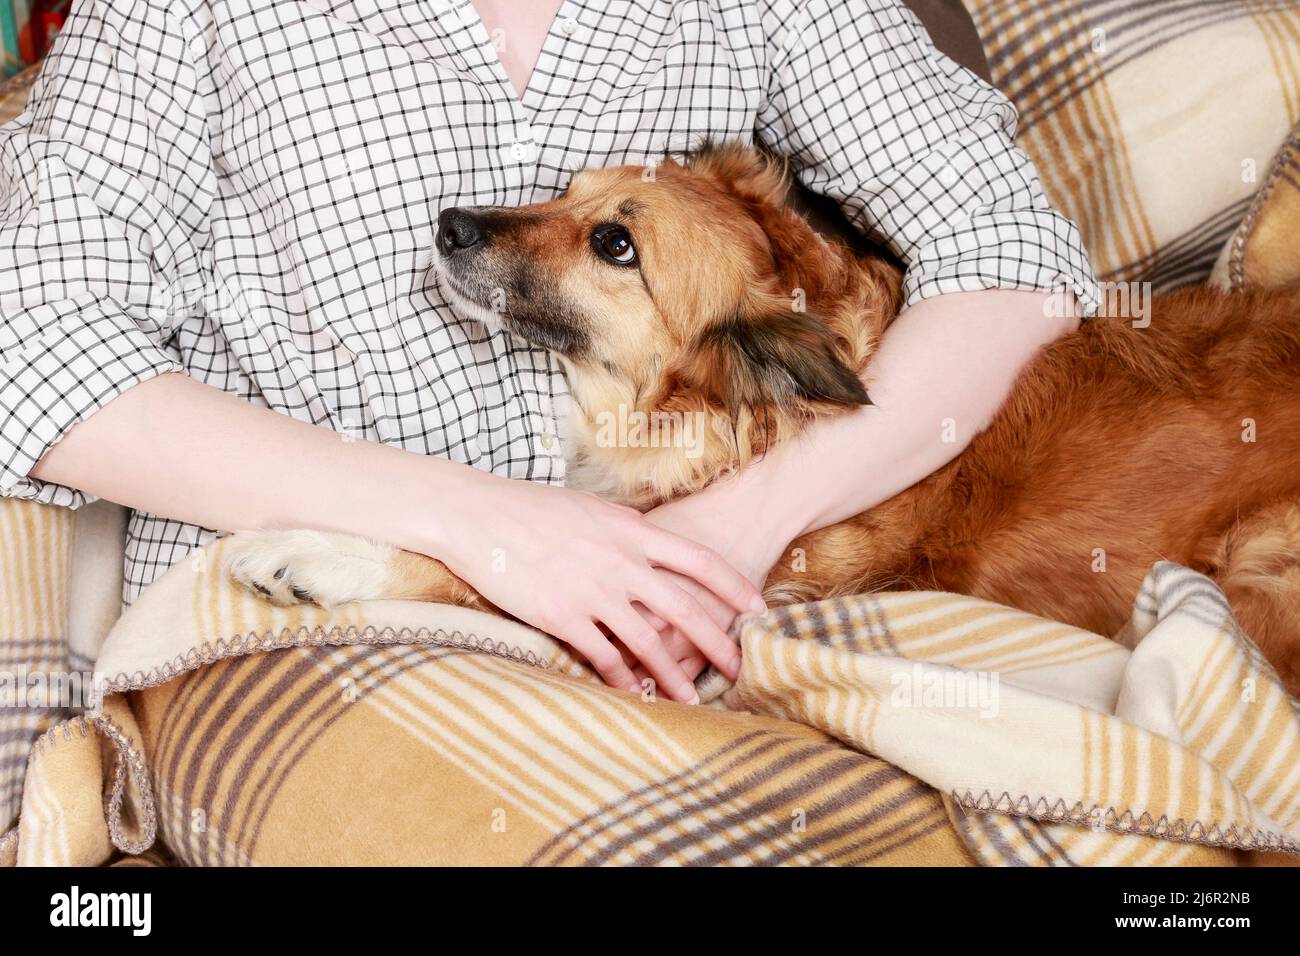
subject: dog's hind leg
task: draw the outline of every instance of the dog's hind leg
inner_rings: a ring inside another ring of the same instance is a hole
[[[1214,560],[1213,577],[1226,594],[1240,626],[1277,670],[1292,696],[1300,692],[1300,502],[1282,502],[1259,510],[1243,518],[1220,542]]]

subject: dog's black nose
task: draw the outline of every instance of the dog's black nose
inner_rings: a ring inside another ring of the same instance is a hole
[[[485,230],[479,219],[470,211],[460,208],[450,208],[442,211],[439,216],[436,244],[440,252],[446,255],[458,250],[472,247],[484,241],[485,237]]]

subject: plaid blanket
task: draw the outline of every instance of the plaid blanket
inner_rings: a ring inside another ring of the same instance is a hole
[[[958,808],[964,838],[981,863],[1154,865],[1177,855],[1157,841],[1117,841],[1115,833],[1138,833],[1204,845],[1300,851],[1300,707],[1238,627],[1222,594],[1208,578],[1174,564],[1160,563],[1150,571],[1135,606],[1130,634],[1138,646],[1131,652],[1113,641],[974,599],[930,593],[861,596],[784,609],[741,623],[746,666],[732,696],[736,704],[814,726],[903,767],[944,792]]]
[[[1014,102],[1021,116],[1018,142],[1034,162],[1052,204],[1076,222],[1102,282],[1150,281],[1157,291],[1203,281],[1264,180],[1269,160],[1300,115],[1300,4],[1293,0],[1014,0],[964,0],[983,41],[994,84]]]
[[[600,864],[1231,864],[1231,849],[1297,852],[1300,835],[1300,715],[1206,578],[1169,564],[1153,569],[1134,612],[1135,651],[1101,637],[962,596],[903,592],[845,598],[744,617],[736,626],[745,661],[739,682],[706,707],[689,707],[610,691],[548,637],[521,625],[463,609],[401,601],[355,604],[331,614],[312,607],[275,609],[223,579],[219,541],[157,582],[117,623],[99,656],[104,702],[95,714],[56,725],[39,738],[27,762],[18,827],[0,845],[18,863],[92,863],[161,843],[185,864],[419,863]]]

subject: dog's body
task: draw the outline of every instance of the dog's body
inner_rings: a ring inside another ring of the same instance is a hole
[[[767,586],[796,599],[890,588],[923,588],[970,594],[1112,636],[1125,624],[1141,581],[1154,562],[1164,558],[1209,573],[1225,588],[1247,631],[1291,681],[1300,671],[1300,515],[1300,294],[1230,296],[1198,289],[1154,299],[1152,327],[1138,330],[1125,321],[1097,319],[1046,349],[1023,373],[1009,400],[988,428],[949,466],[864,514],[795,543],[809,556],[804,574],[777,567]]]
[[[1196,289],[1154,299],[1146,329],[1116,318],[1094,320],[1044,350],[1026,369],[995,420],[948,466],[870,511],[794,542],[803,559],[777,565],[765,585],[769,601],[788,602],[887,588],[935,589],[970,594],[1108,635],[1123,628],[1142,577],[1161,558],[1211,574],[1225,590],[1242,624],[1294,691],[1300,678],[1300,291],[1232,296]],[[786,187],[774,165],[739,147],[723,147],[636,186],[629,171],[601,171],[590,190],[526,210],[479,212],[471,223],[442,219],[440,274],[455,305],[554,349],[566,366],[575,407],[567,438],[575,478],[595,490],[643,508],[697,490],[741,467],[771,444],[793,438],[815,418],[870,404],[861,382],[880,336],[900,307],[900,275],[893,265],[815,236],[782,202]],[[412,597],[474,605],[483,601],[436,561],[336,536],[295,537],[293,532],[260,536],[232,552],[235,577],[278,600]],[[602,441],[602,417],[633,412],[700,416],[699,445]],[[619,266],[634,234],[640,287],[608,269]],[[644,265],[670,260],[673,244],[685,245],[683,271],[666,277]],[[349,549],[385,567],[382,575],[349,576]],[[576,245],[591,244],[601,262],[568,264]],[[717,253],[712,259],[688,236],[711,231]],[[506,293],[507,309],[490,314],[488,290]]]

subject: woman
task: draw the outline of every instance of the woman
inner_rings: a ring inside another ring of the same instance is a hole
[[[1015,114],[1003,97],[940,54],[898,0],[616,0],[328,3],[84,0],[56,43],[24,117],[0,133],[0,493],[73,506],[98,495],[130,506],[125,600],[220,530],[306,527],[360,534],[437,557],[499,606],[569,643],[614,687],[635,688],[644,669],[672,699],[687,701],[708,659],[734,677],[740,660],[725,631],[737,611],[762,606],[757,587],[795,537],[874,506],[952,459],[998,408],[1023,363],[1095,307],[1094,280],[1074,225],[1049,209],[1029,160],[1011,145]],[[869,377],[874,406],[818,426],[800,443],[778,448],[736,478],[642,516],[565,487],[554,422],[562,412],[563,384],[547,356],[453,316],[421,267],[440,207],[541,202],[581,166],[645,163],[704,137],[754,137],[791,158],[806,185],[838,201],[853,222],[884,240],[907,262],[907,307],[885,337]]]

